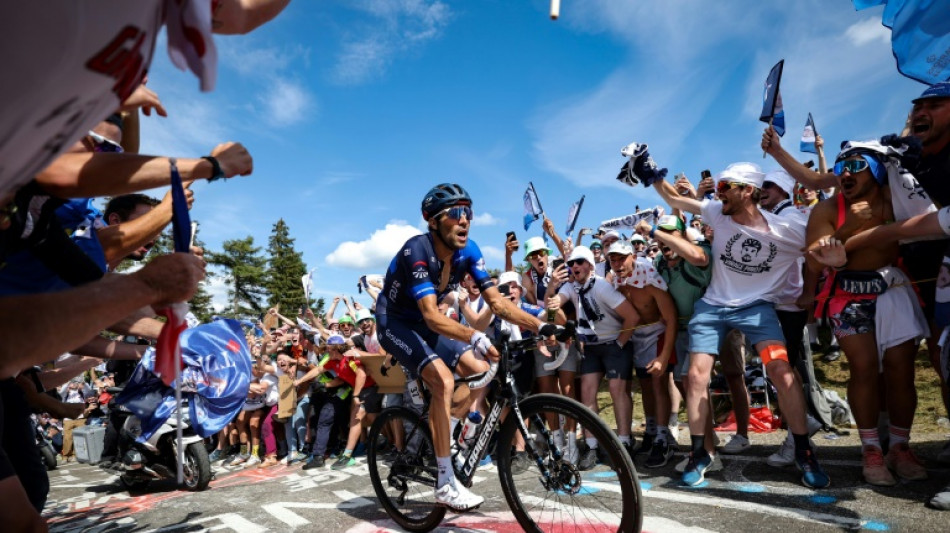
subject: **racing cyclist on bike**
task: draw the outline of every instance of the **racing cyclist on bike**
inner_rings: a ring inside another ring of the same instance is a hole
[[[421,210],[430,232],[409,239],[401,248],[388,267],[383,289],[377,299],[377,335],[382,347],[415,376],[420,376],[431,393],[429,419],[438,467],[438,479],[435,494],[436,501],[455,511],[469,511],[483,504],[484,498],[474,494],[455,480],[451,457],[450,411],[455,382],[453,372],[464,377],[488,371],[490,366],[483,358],[498,361],[499,353],[485,334],[453,320],[438,310],[439,301],[447,294],[456,289],[466,273],[470,274],[495,315],[520,327],[540,333],[546,337],[554,335],[558,327],[543,322],[518,308],[500,293],[491,280],[479,247],[468,238],[473,213],[470,195],[458,184],[443,183],[432,188],[423,199]]]

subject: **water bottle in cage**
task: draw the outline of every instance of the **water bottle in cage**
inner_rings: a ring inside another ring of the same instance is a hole
[[[483,420],[482,415],[477,411],[472,411],[466,418],[459,436],[458,443],[460,449],[467,450],[471,445],[473,443],[479,427]]]

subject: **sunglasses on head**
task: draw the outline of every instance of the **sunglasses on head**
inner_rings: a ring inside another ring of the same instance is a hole
[[[717,185],[716,191],[718,195],[723,195],[729,190],[735,188],[744,187],[745,184],[733,182],[724,181],[720,181]]]
[[[840,161],[835,164],[833,171],[835,175],[840,176],[846,171],[853,175],[863,171],[869,168],[869,164],[865,159],[861,158],[862,159],[853,159]]]
[[[587,262],[585,259],[573,259],[575,260],[570,260],[566,262],[566,263],[568,267],[572,267],[576,265],[581,265]]]
[[[122,146],[107,138],[90,130],[87,134],[93,141],[95,153],[96,152],[121,153],[123,150]]]
[[[445,209],[438,214],[437,217],[445,217],[454,220],[460,220],[464,214],[467,220],[471,221],[473,216],[473,211],[470,205],[457,205]]]

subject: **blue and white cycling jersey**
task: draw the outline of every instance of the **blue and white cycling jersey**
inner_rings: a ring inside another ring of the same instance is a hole
[[[435,295],[439,301],[448,293],[456,289],[466,273],[470,274],[479,288],[483,291],[494,285],[488,272],[480,250],[476,243],[469,239],[465,247],[452,254],[448,283],[440,291],[439,286],[443,263],[436,257],[432,233],[427,233],[409,239],[393,259],[387,271],[383,289],[377,298],[377,314],[407,321],[422,321],[422,316],[417,303],[419,299],[429,295]]]

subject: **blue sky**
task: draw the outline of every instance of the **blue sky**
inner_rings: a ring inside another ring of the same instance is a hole
[[[218,88],[212,94],[199,94],[195,77],[172,68],[161,40],[148,82],[168,108],[169,118],[144,118],[142,152],[183,157],[206,155],[215,144],[229,140],[244,142],[256,160],[254,175],[225,182],[195,184],[196,202],[191,215],[201,223],[201,238],[213,249],[226,240],[251,235],[263,247],[276,219],[283,217],[315,278],[316,295],[353,294],[360,274],[382,273],[401,243],[424,227],[419,212],[420,199],[431,186],[447,180],[463,184],[473,196],[476,216],[472,237],[480,245],[490,266],[503,267],[504,232],[514,229],[521,240],[540,233],[539,222],[524,232],[522,195],[529,180],[535,183],[544,209],[563,233],[569,204],[587,195],[578,228],[659,203],[654,190],[621,186],[614,180],[622,162],[619,149],[631,141],[645,142],[658,163],[697,182],[701,169],[719,170],[734,161],[753,161],[768,170],[776,165],[758,149],[763,125],[757,121],[765,76],[776,61],[786,59],[782,88],[788,130],[783,142],[796,150],[807,113],[811,112],[833,158],[840,140],[872,138],[901,129],[912,100],[925,86],[897,74],[879,7],[856,13],[848,0],[798,0],[794,2],[647,0],[563,0],[560,21],[548,20],[548,1],[360,0],[295,1],[273,22],[248,36],[216,38],[219,56]],[[223,297],[226,291],[220,279],[211,283],[212,293]]]

